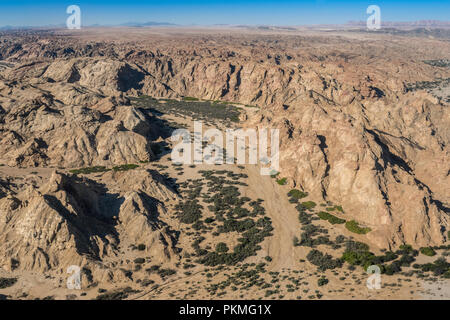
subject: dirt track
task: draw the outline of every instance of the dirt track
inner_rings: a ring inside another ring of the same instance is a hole
[[[285,193],[285,188],[277,184],[275,179],[268,176],[262,176],[258,166],[247,166],[246,174],[248,174],[249,194],[251,194],[256,198],[260,198],[264,200],[264,205],[266,209],[267,216],[271,218],[274,229],[273,234],[267,241],[266,254],[274,259],[270,265],[270,269],[274,271],[278,271],[284,268],[294,268],[298,260],[293,245],[293,237],[299,233],[300,227],[298,219],[298,213],[293,205],[289,203],[287,195]]]

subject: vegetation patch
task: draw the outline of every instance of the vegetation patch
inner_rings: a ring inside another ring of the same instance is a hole
[[[424,247],[420,248],[420,253],[421,253],[427,256],[432,256],[436,255],[436,253],[434,249],[430,247]]]
[[[418,255],[418,251],[413,249],[408,245],[402,245],[395,253],[390,251],[384,253],[384,255],[378,256],[369,251],[368,245],[360,242],[349,240],[346,245],[346,249],[343,254],[342,259],[352,265],[360,265],[366,270],[369,266],[374,265],[379,266],[383,274],[392,275],[401,272],[401,267],[408,267],[415,261],[415,257]],[[392,262],[389,264],[386,262]]]
[[[439,258],[432,263],[422,264],[423,265],[418,264],[414,264],[413,267],[417,269],[419,269],[424,272],[431,272],[436,276],[440,276],[446,279],[450,279],[450,263],[449,263],[444,259],[446,258]]]
[[[301,208],[305,210],[312,210],[315,206],[316,208],[316,203],[312,201],[308,201],[306,202],[302,202],[300,205]]]
[[[441,59],[437,60],[428,60],[422,61],[426,64],[437,67],[450,67],[450,60],[446,59]]]
[[[175,209],[178,210],[177,215],[182,223],[191,224],[192,224],[198,221],[202,216],[202,211],[200,211],[204,208],[199,204],[198,200],[187,200],[186,202],[180,203],[175,206]]]
[[[321,219],[326,220],[332,224],[342,224],[346,222],[344,219],[337,218],[336,216],[332,215],[327,212],[322,211],[318,213],[318,215]]]
[[[199,101],[199,99],[194,97],[183,97],[183,101]]]
[[[78,169],[70,170],[69,172],[73,174],[88,174],[106,172],[111,170],[109,169],[104,166],[94,166],[92,167],[87,167]]]
[[[358,223],[354,220],[352,220],[347,222],[346,221],[345,227],[350,231],[357,234],[366,234],[372,230],[368,227],[360,227]]]
[[[329,281],[326,277],[322,277],[318,279],[318,286],[323,286],[329,283]]]
[[[314,249],[309,252],[307,256],[307,260],[312,264],[317,266],[319,271],[324,271],[328,269],[333,269],[342,267],[343,263],[341,259],[333,259],[331,255],[322,253],[321,251]]]
[[[185,185],[188,190],[184,190],[187,194],[189,199],[177,207],[179,211],[178,216],[182,221],[200,223],[203,209],[197,199],[202,198],[210,212],[214,214],[214,218],[209,217],[204,220],[208,225],[207,229],[199,225],[203,232],[210,231],[216,236],[226,233],[238,235],[238,243],[234,248],[230,248],[224,243],[218,243],[212,251],[209,246],[201,247],[204,237],[198,237],[192,245],[198,258],[195,262],[210,266],[227,265],[233,265],[243,261],[248,257],[256,255],[257,251],[261,249],[260,244],[266,237],[270,236],[273,229],[270,218],[264,216],[265,212],[261,199],[253,200],[247,197],[241,197],[238,185],[246,185],[242,180],[247,178],[246,174],[223,170],[199,170],[203,178]],[[206,184],[207,192],[202,194],[203,184]]]
[[[115,166],[111,169],[116,172],[122,171],[126,171],[135,169],[139,167],[139,165],[135,164],[123,164],[125,165]]]
[[[101,294],[96,297],[96,300],[122,300],[126,299],[129,295],[137,293],[141,292],[140,291],[134,290],[129,287],[128,287],[114,291]]]
[[[225,243],[221,242],[216,245],[216,252],[219,253],[225,253],[229,251],[229,249],[227,245]]]
[[[4,289],[12,286],[17,282],[17,278],[0,278],[0,289]]]
[[[288,196],[298,200],[304,198],[308,196],[308,193],[303,192],[297,189],[293,189],[289,191]]]
[[[144,111],[150,112],[154,114],[169,114],[186,117],[187,116],[191,117],[197,120],[202,120],[206,122],[209,122],[213,120],[221,120],[226,122],[225,125],[235,122],[239,122],[240,108],[234,106],[227,103],[216,103],[209,101],[201,101],[197,98],[191,97],[185,97],[180,101],[169,99],[159,99],[159,100],[146,96],[141,96],[137,98],[130,98],[134,106]]]

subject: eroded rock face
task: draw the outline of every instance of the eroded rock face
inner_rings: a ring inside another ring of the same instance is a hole
[[[0,98],[3,107],[5,111],[0,125],[1,135],[1,146],[2,160],[12,166],[61,166],[70,168],[93,165],[105,165],[129,163],[135,163],[141,161],[149,161],[153,155],[150,148],[150,128],[143,114],[129,105],[119,105],[120,99],[112,98],[95,101],[91,109],[89,102],[83,102],[81,106],[79,99],[75,98],[69,106],[56,97],[39,89],[29,87],[19,92],[14,91],[6,98]]]
[[[437,40],[423,39],[418,43],[406,38],[392,39],[382,36],[367,40],[349,37],[256,35],[250,37],[221,35],[211,36],[191,35],[181,48],[167,38],[155,36],[141,42],[124,42],[87,44],[80,40],[60,38],[50,43],[44,37],[33,41],[6,38],[0,54],[18,65],[4,71],[0,83],[1,151],[3,160],[14,166],[41,166],[56,165],[71,167],[144,161],[152,158],[148,142],[152,130],[139,110],[130,107],[124,95],[146,94],[158,97],[194,96],[200,98],[233,101],[260,106],[260,112],[246,122],[245,126],[269,126],[281,129],[281,175],[289,178],[291,184],[322,198],[343,205],[347,216],[371,227],[368,239],[380,247],[395,247],[404,242],[416,245],[442,244],[446,239],[449,228],[450,187],[448,142],[450,138],[448,102],[422,90],[414,91],[407,90],[407,84],[450,77],[450,70],[424,64],[423,59],[442,59],[450,50],[450,44]],[[138,193],[127,195],[131,202],[140,207],[141,197]]]
[[[142,244],[149,249],[149,256],[156,261],[164,262],[176,256],[175,241],[169,226],[164,221],[165,209],[161,202],[176,198],[172,190],[159,182],[157,173],[145,170],[137,170],[131,174],[117,173],[107,173],[104,178],[111,182],[107,186],[89,179],[66,175],[55,171],[43,185],[38,188],[30,186],[0,198],[0,266],[7,270],[23,270],[65,272],[67,267],[74,265],[89,269],[95,279],[99,280],[106,276],[105,265],[133,245]],[[115,276],[110,265],[110,277],[121,277],[120,271]]]
[[[300,188],[332,202],[342,204],[346,212],[346,216],[366,224],[373,230],[367,236],[369,240],[380,247],[397,246],[403,242],[421,245],[442,243],[446,241],[446,231],[450,223],[448,213],[448,196],[443,193],[450,183],[445,167],[448,166],[448,153],[438,145],[440,137],[433,138],[430,134],[428,143],[423,141],[423,133],[427,127],[425,119],[432,119],[431,113],[444,114],[445,106],[432,103],[424,98],[423,103],[428,106],[430,112],[416,113],[414,125],[418,134],[402,134],[394,135],[388,131],[386,127],[378,127],[356,112],[350,116],[339,110],[318,111],[313,102],[305,102],[306,107],[298,108],[294,107],[287,113],[282,107],[266,112],[264,116],[253,120],[253,126],[273,126],[282,128],[280,153],[281,165],[281,175],[290,178],[292,183]],[[405,131],[414,131],[403,124]],[[428,168],[428,174],[424,174],[424,167]],[[399,116],[398,123],[403,123],[403,119]],[[430,174],[437,177],[431,180]],[[442,120],[437,117],[436,124]],[[437,148],[430,148],[434,144]]]

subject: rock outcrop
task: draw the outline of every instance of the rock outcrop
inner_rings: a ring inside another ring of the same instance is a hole
[[[122,254],[132,246],[143,245],[149,249],[147,255],[156,261],[167,261],[177,256],[176,240],[169,226],[164,222],[165,208],[163,202],[177,197],[172,190],[160,182],[157,173],[141,169],[129,174],[109,172],[103,177],[109,181],[108,186],[90,179],[64,174],[55,171],[43,185],[37,188],[29,186],[18,192],[7,194],[0,199],[0,266],[7,270],[30,270],[43,272],[64,273],[69,266],[76,265],[89,270],[94,280],[103,279],[108,272],[110,278],[119,277],[124,273],[109,263],[123,259]]]

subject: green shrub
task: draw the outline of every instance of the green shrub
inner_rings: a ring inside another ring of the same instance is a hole
[[[124,164],[126,165],[115,166],[111,169],[116,172],[121,171],[126,171],[135,169],[139,167],[139,165],[133,164]]]
[[[363,267],[367,267],[373,264],[373,260],[375,259],[375,255],[369,251],[369,245],[359,242],[350,240],[346,242],[346,249],[343,254],[341,259],[352,265],[362,265]]]
[[[163,278],[176,274],[176,271],[171,269],[158,269],[158,271],[157,272],[160,277]]]
[[[194,97],[183,97],[183,101],[199,101],[199,99]]]
[[[288,196],[289,196],[295,199],[300,199],[304,198],[308,196],[308,193],[303,192],[297,189],[293,189],[289,191]]]
[[[71,170],[69,172],[73,174],[88,174],[104,172],[110,171],[111,170],[103,166],[96,166],[92,167],[89,167]]]
[[[134,263],[138,264],[142,264],[145,263],[145,259],[143,258],[136,258],[134,261]]]
[[[177,215],[181,222],[184,223],[188,224],[192,224],[196,222],[201,218],[202,214],[201,210],[203,207],[199,204],[197,200],[187,200],[186,202],[177,204],[175,207],[178,211]]]
[[[303,202],[300,204],[301,208],[305,210],[309,210],[313,209],[316,205],[316,203],[312,201],[306,201],[308,202]]]
[[[308,261],[314,265],[316,265],[320,271],[324,271],[328,269],[333,269],[342,267],[342,260],[340,259],[333,259],[331,255],[327,254],[324,254],[318,250],[314,249],[308,253],[307,257]]]
[[[432,256],[436,255],[436,253],[434,249],[430,247],[422,247],[421,249],[420,247],[420,252],[425,255],[428,256]]]
[[[412,246],[408,244],[402,244],[404,245],[400,245],[399,248],[396,253],[399,254],[409,254],[414,252],[414,250]]]
[[[146,249],[146,245],[144,244],[139,244],[137,247],[138,250],[140,251],[144,251]]]
[[[348,250],[343,253],[342,258],[345,261],[352,265],[360,265],[364,266],[368,265],[372,265],[372,262],[375,257],[376,256],[372,253],[368,251],[359,251],[361,252]]]
[[[318,286],[323,286],[327,284],[328,284],[329,280],[327,278],[323,277],[322,277],[318,279]]]
[[[318,215],[321,219],[326,220],[332,224],[342,224],[346,222],[344,219],[341,219],[336,217],[332,215],[327,212],[322,211],[318,213]]]
[[[138,293],[139,291],[134,290],[129,287],[125,287],[127,288],[117,290],[112,292],[106,293],[101,294],[96,297],[96,300],[123,300],[127,298],[130,294]]]
[[[219,253],[225,253],[229,251],[229,249],[227,245],[225,243],[221,242],[216,245],[216,252]]]
[[[280,185],[286,185],[287,183],[287,178],[280,178],[282,179],[277,179],[276,182]]]
[[[368,227],[360,227],[356,221],[355,220],[351,220],[351,221],[346,222],[345,227],[350,231],[354,233],[361,234],[366,234],[372,230]]]
[[[428,272],[432,271],[435,276],[440,276],[446,279],[450,279],[450,263],[449,263],[444,259],[446,258],[439,258],[432,263],[428,263],[420,265],[418,264],[414,264],[413,267],[417,269],[421,269],[424,272]]]

